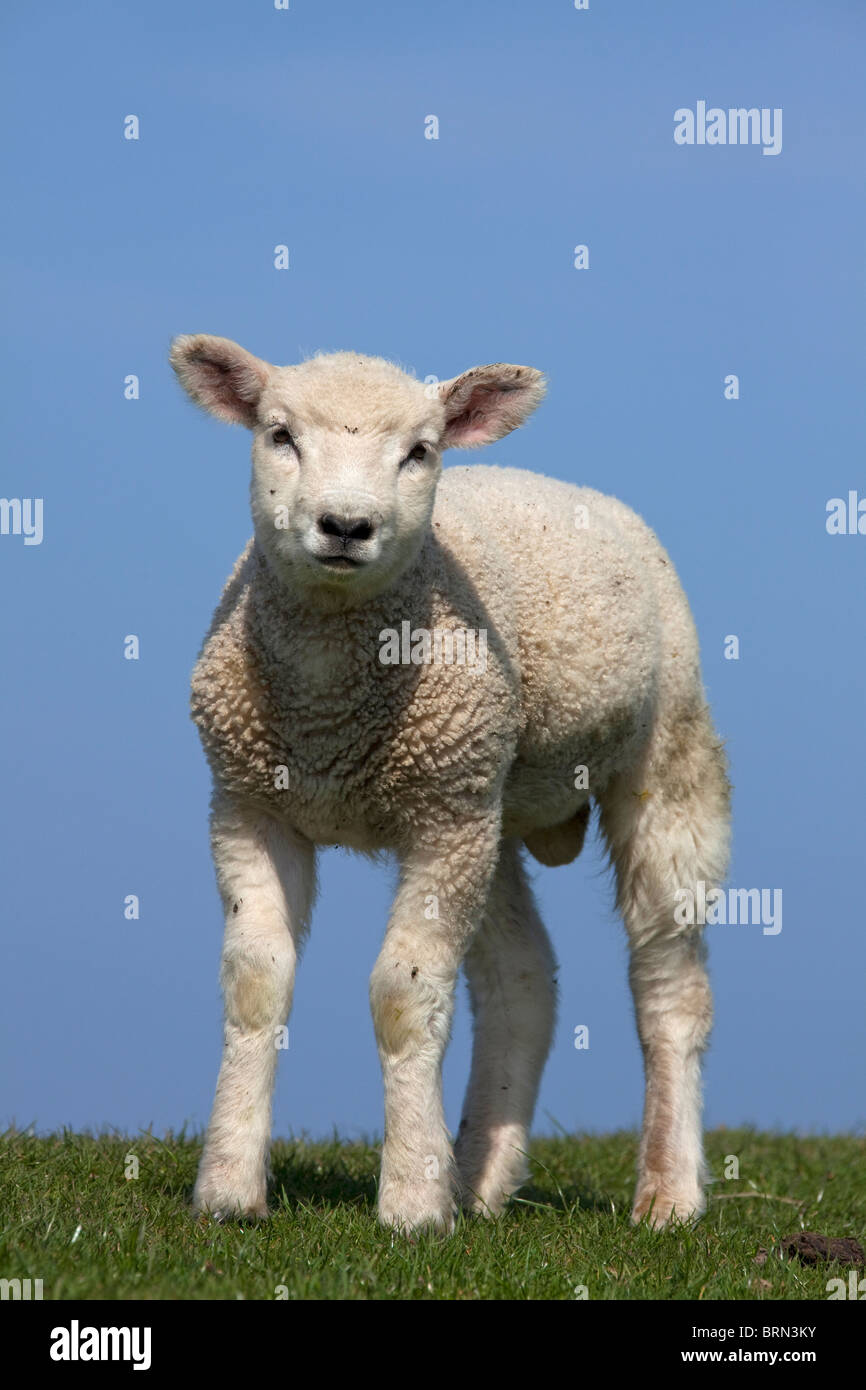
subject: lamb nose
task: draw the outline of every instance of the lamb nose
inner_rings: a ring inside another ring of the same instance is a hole
[[[319,528],[324,534],[338,537],[344,544],[351,539],[361,541],[369,539],[373,531],[372,522],[367,518],[344,517],[328,513],[319,517]]]

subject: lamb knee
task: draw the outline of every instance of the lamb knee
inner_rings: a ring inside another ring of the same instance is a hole
[[[269,1027],[283,1024],[290,1010],[293,978],[294,954],[289,941],[282,943],[272,942],[253,950],[231,949],[224,954],[221,974],[227,1023],[236,1027],[243,1033],[257,1032]]]
[[[403,961],[380,960],[372,972],[370,983],[370,1002],[377,1042],[382,1053],[396,1059],[409,1052],[422,1049],[426,1043],[433,1042],[445,1047],[452,1012],[453,984],[435,975],[421,965]]]

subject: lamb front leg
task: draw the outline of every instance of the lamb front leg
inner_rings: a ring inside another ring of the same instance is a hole
[[[378,1203],[380,1222],[406,1231],[426,1226],[448,1231],[454,1227],[456,1172],[451,1141],[445,1125],[442,1098],[442,1063],[450,1032],[457,975],[471,937],[481,921],[499,847],[499,816],[436,830],[435,842],[416,847],[402,862],[400,882],[383,945],[370,981],[371,1006],[383,1075],[385,1098],[385,1129]]]
[[[267,1163],[271,1128],[271,1103],[280,1032],[291,1006],[297,955],[312,903],[315,870],[313,845],[266,818],[224,802],[215,804],[211,824],[212,850],[226,918],[221,974],[225,1003],[225,1044],[215,1097],[194,1193],[194,1209],[220,1216],[266,1216]]]

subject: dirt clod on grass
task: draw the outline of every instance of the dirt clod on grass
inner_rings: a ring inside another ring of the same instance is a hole
[[[833,1238],[814,1232],[801,1232],[784,1238],[781,1243],[782,1250],[789,1259],[798,1258],[803,1264],[814,1265],[826,1261],[838,1261],[851,1267],[862,1268],[866,1262],[862,1246],[856,1240],[848,1238]]]

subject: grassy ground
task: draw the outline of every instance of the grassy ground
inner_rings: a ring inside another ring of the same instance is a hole
[[[866,1223],[865,1139],[848,1136],[799,1138],[741,1130],[718,1130],[707,1134],[707,1153],[714,1177],[708,1213],[692,1228],[661,1233],[631,1227],[627,1218],[637,1148],[634,1134],[543,1139],[532,1143],[532,1183],[496,1222],[462,1219],[454,1235],[443,1240],[425,1234],[410,1242],[380,1230],[374,1216],[378,1153],[364,1144],[288,1142],[275,1145],[273,1215],[268,1222],[242,1227],[192,1221],[187,1205],[201,1143],[186,1137],[60,1135],[40,1138],[14,1132],[0,1138],[0,1278],[42,1278],[45,1299],[275,1299],[574,1299],[583,1285],[589,1299],[827,1299],[826,1280],[845,1272],[838,1266],[811,1269],[776,1258],[773,1249],[782,1237],[802,1229],[863,1240]],[[729,1155],[738,1159],[740,1178],[724,1177]],[[754,1262],[760,1246],[771,1252],[761,1265]]]

